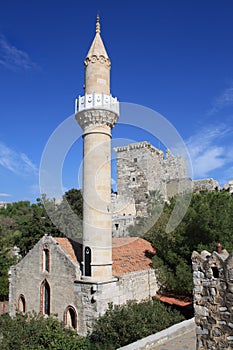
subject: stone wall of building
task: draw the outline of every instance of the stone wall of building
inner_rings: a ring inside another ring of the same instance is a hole
[[[88,331],[91,331],[93,322],[101,315],[103,315],[108,307],[109,302],[117,305],[121,305],[125,303],[129,300],[141,301],[152,297],[158,290],[158,286],[154,269],[138,271],[132,273],[128,273],[120,276],[107,283],[85,283],[82,281],[76,281],[74,286],[75,292],[75,303],[77,307],[79,318],[78,332],[82,335],[86,335]]]
[[[196,326],[197,350],[212,349],[233,349],[233,262],[233,254],[228,255],[227,251],[223,250],[222,253],[213,252],[212,254],[204,250],[201,254],[193,251],[192,258],[194,289],[194,305]]]
[[[51,305],[50,312],[58,314],[59,319],[63,320],[65,310],[74,300],[74,294],[73,281],[79,278],[81,274],[79,265],[70,259],[51,236],[44,236],[22,260],[16,265],[11,268],[10,273],[9,307],[9,312],[12,317],[14,315],[16,310],[19,309],[18,304],[20,296],[24,296],[25,300],[26,312],[34,310],[38,313],[41,312],[41,288],[43,281],[47,281],[50,287],[51,293]],[[43,248],[48,246],[50,258],[50,268],[48,272],[43,269]]]
[[[67,308],[72,308],[77,316],[77,332],[82,335],[86,335],[91,328],[93,321],[105,312],[109,303],[119,305],[123,304],[128,300],[135,300],[139,301],[150,298],[155,295],[158,289],[157,281],[154,269],[150,269],[137,271],[116,275],[110,280],[106,282],[90,282],[81,279],[81,264],[74,255],[76,249],[78,253],[79,245],[74,245],[74,241],[62,238],[54,238],[50,236],[44,236],[20,262],[11,268],[10,273],[9,314],[14,317],[17,309],[24,312],[33,311],[37,313],[46,314],[44,311],[44,301],[43,282],[46,280],[50,288],[50,310],[49,314],[57,314],[59,320],[66,321]],[[48,249],[49,253],[49,269],[45,271],[43,259],[43,253],[44,249]],[[19,303],[23,295],[25,302],[25,310],[22,310]]]
[[[186,164],[184,159],[180,156],[172,156],[168,149],[166,153],[166,157],[164,156],[164,152],[151,145],[149,142],[145,141],[114,148],[117,153],[117,191],[119,195],[130,198],[134,198],[135,202],[137,216],[142,216],[147,214],[145,207],[146,199],[147,199],[146,195],[150,191],[160,191],[164,198],[167,200],[166,183],[172,181],[186,178]]]
[[[186,182],[186,164],[184,159],[180,156],[172,156],[168,149],[165,156],[163,151],[156,148],[148,142],[145,141],[114,148],[117,154],[117,195],[112,197],[113,215],[113,235],[116,237],[122,237],[128,235],[128,226],[135,224],[136,218],[148,216],[147,207],[147,200],[150,191],[157,191],[166,200],[178,193],[182,193],[186,190],[191,190],[190,181]]]

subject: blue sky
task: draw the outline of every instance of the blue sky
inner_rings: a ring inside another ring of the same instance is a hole
[[[94,35],[96,13],[100,11],[101,21],[101,33],[112,62],[111,79],[111,91],[120,101],[140,104],[159,112],[170,121],[180,134],[189,149],[193,166],[194,178],[215,177],[222,185],[233,178],[233,25],[233,0],[200,1],[178,0],[111,1],[43,0],[10,0],[1,2],[0,21],[0,106],[1,116],[0,139],[0,201],[34,200],[39,196],[38,175],[42,153],[49,138],[55,129],[68,117],[74,113],[74,99],[83,92],[83,61]],[[71,148],[64,164],[63,175],[63,189],[77,187],[77,177],[82,153],[81,138]],[[137,141],[145,140],[146,135],[119,125],[113,131],[113,138],[126,138]],[[81,132],[77,124],[77,133]]]

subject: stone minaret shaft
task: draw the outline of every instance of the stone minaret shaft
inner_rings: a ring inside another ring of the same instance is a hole
[[[83,279],[94,281],[107,281],[112,279],[112,224],[111,201],[111,130],[118,118],[119,114],[119,104],[116,98],[113,98],[110,93],[110,68],[111,64],[100,35],[100,26],[99,19],[97,16],[96,29],[96,34],[85,60],[85,96],[79,96],[76,102],[76,118],[83,131]]]

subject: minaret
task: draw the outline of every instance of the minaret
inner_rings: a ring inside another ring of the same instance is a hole
[[[110,281],[112,278],[112,224],[111,201],[111,130],[117,121],[119,116],[119,104],[116,97],[114,99],[110,93],[110,71],[111,63],[100,35],[100,25],[99,16],[97,16],[96,27],[96,34],[86,58],[84,62],[85,68],[85,96],[79,96],[76,102],[76,118],[83,131],[83,278],[84,280],[96,282],[100,281]]]

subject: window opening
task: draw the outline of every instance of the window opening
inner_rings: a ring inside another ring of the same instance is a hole
[[[74,328],[72,329],[77,329],[77,315],[75,309],[71,306],[70,306],[66,309],[65,316],[65,321],[66,325],[69,325],[67,326]]]
[[[18,301],[18,310],[23,313],[27,312],[26,311],[26,301],[24,295],[21,294]]]
[[[89,247],[85,247],[85,276],[91,276],[91,249]]]

